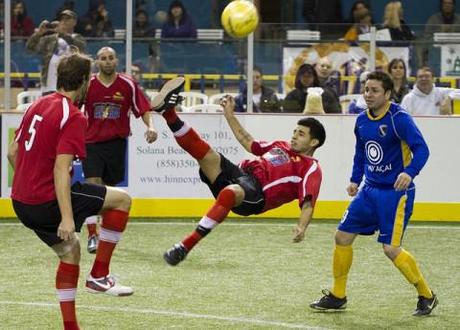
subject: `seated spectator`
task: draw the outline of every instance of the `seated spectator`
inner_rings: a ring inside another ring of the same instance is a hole
[[[451,104],[451,100],[460,98],[460,91],[456,89],[436,87],[433,82],[433,73],[430,67],[422,67],[417,72],[416,83],[413,88],[413,90],[406,95],[401,102],[401,106],[407,110],[410,113],[414,115],[448,115],[452,114]]]
[[[388,28],[391,36],[391,40],[414,40],[415,38],[413,31],[409,27],[405,22],[403,18],[403,9],[402,5],[400,1],[393,1],[395,2],[390,2],[386,5],[385,10],[383,28]]]
[[[181,1],[173,1],[170,5],[168,12],[168,18],[167,22],[163,25],[161,33],[161,38],[197,38],[197,32],[196,27],[190,16],[188,15],[186,10],[184,6]]]
[[[274,90],[263,85],[263,77],[262,68],[255,66],[253,69],[253,112],[281,112],[280,103],[276,95]],[[247,88],[245,87],[239,95],[235,99],[235,112],[247,112]]]
[[[315,70],[316,70],[319,82],[321,87],[325,87],[328,88],[335,93],[337,97],[339,96],[340,82],[340,72],[336,70],[333,70],[333,67],[332,63],[328,57],[324,57],[319,59],[315,66]]]
[[[283,103],[284,112],[302,113],[305,107],[306,100],[308,93],[308,88],[313,87],[320,87],[320,85],[316,71],[312,65],[308,64],[302,64],[299,68],[296,74],[295,83],[295,89],[288,93]],[[324,90],[322,94],[321,94],[323,106],[326,113],[341,113],[341,109],[339,101],[336,95],[328,88],[323,88]]]
[[[324,114],[325,113],[323,107],[322,100],[321,96],[324,90],[320,87],[310,87],[307,91],[307,97],[305,107],[303,111],[303,114],[308,115],[320,114]]]
[[[113,37],[114,33],[114,29],[110,19],[109,14],[105,6],[104,0],[90,0],[89,5],[88,11],[85,16],[82,17],[78,24],[77,31],[86,37]]]
[[[358,40],[358,35],[364,33],[370,32],[370,26],[372,23],[372,17],[369,5],[366,1],[359,0],[354,2],[350,11],[350,14],[347,22],[351,25],[344,37],[344,39],[350,41],[354,41]]]
[[[455,13],[455,0],[440,0],[440,12],[431,16],[428,20],[425,27],[425,36],[432,39],[434,32],[460,32],[460,16]]]
[[[357,19],[357,23],[350,27],[348,31],[346,33],[344,37],[345,41],[356,41],[359,39],[359,35],[363,34],[370,33],[370,29],[372,24],[372,19],[370,13],[366,13],[363,17]]]
[[[62,55],[70,54],[72,46],[83,52],[85,51],[86,43],[81,35],[74,33],[74,29],[77,21],[77,16],[73,11],[65,10],[59,15],[59,21],[50,23],[46,20],[42,21],[37,30],[26,42],[26,49],[31,52],[40,55],[42,64],[41,77],[41,87],[44,94],[50,93],[56,91],[57,75],[57,66]]]
[[[390,99],[392,102],[400,104],[404,96],[409,93],[410,89],[409,85],[407,81],[407,71],[405,62],[399,58],[395,58],[389,63],[388,68],[388,72],[393,81],[394,87],[390,97]]]
[[[133,24],[133,37],[142,38],[150,37],[154,37],[155,35],[155,30],[154,28],[150,26],[149,18],[147,12],[143,9],[138,9],[135,14],[135,18]]]
[[[27,15],[27,10],[25,4],[22,0],[19,0],[14,2],[12,6],[11,17],[11,36],[29,36],[33,34],[34,30],[34,25],[33,21],[31,17]]]
[[[351,114],[358,114],[363,111],[367,110],[368,107],[365,101],[364,96],[364,90],[367,77],[370,73],[370,71],[366,71],[362,72],[359,78],[360,84],[360,93],[358,97],[349,104],[348,109],[348,113]]]

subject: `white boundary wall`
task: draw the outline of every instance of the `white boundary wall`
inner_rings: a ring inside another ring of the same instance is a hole
[[[153,144],[147,144],[144,139],[145,126],[141,120],[132,120],[132,128],[133,134],[129,140],[129,176],[127,189],[134,198],[208,198],[212,197],[206,185],[202,184],[199,179],[197,163],[187,154],[182,152],[162,118],[155,114],[154,123],[159,133],[159,139]],[[457,145],[460,141],[460,117],[417,117],[416,121],[430,147],[431,156],[421,175],[415,181],[417,188],[416,200],[420,202],[460,202],[460,149]],[[355,116],[327,115],[317,117],[325,126],[327,134],[326,144],[314,154],[320,161],[323,172],[323,182],[319,199],[335,201],[348,200],[345,190],[351,171],[355,140],[353,132]],[[222,114],[183,114],[182,118],[196,128],[209,143],[220,151],[229,159],[236,162],[249,156],[234,138]],[[242,114],[238,117],[254,138],[266,140],[281,139],[289,140],[297,121],[302,116],[267,114],[262,115]],[[21,118],[21,114],[2,114],[2,171],[1,175],[2,189],[2,198],[8,198],[10,193],[6,155],[9,129],[17,127]]]

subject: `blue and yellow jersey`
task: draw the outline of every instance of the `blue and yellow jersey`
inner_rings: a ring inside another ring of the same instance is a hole
[[[359,184],[365,175],[365,183],[375,187],[388,188],[392,187],[401,171],[409,174],[413,179],[418,174],[425,164],[429,156],[429,149],[421,133],[410,115],[402,109],[399,105],[389,102],[387,110],[379,116],[374,118],[368,110],[358,115],[355,126],[356,145],[351,182]]]

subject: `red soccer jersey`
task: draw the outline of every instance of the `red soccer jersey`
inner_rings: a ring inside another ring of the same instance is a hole
[[[300,208],[306,199],[311,201],[312,206],[314,206],[318,196],[322,179],[322,172],[317,160],[313,158],[301,155],[291,150],[289,143],[282,141],[275,141],[270,143],[259,141],[254,141],[251,147],[252,154],[260,157],[254,160],[245,160],[239,165],[244,169],[248,169],[258,180],[261,184],[263,189],[265,200],[265,204],[264,211],[276,208],[295,199],[298,199]]]
[[[85,103],[85,111],[88,120],[87,143],[91,143],[107,141],[116,138],[124,138],[130,135],[130,115],[131,111],[137,118],[141,116],[146,112],[150,110],[150,101],[134,80],[128,76],[118,73],[116,78],[112,84],[108,86],[104,85],[94,74],[91,78]]]
[[[41,204],[56,199],[53,171],[57,154],[69,154],[81,159],[86,157],[85,136],[87,122],[84,116],[76,106],[72,104],[71,100],[59,93],[53,93],[38,100],[31,105],[26,112],[19,127],[16,132],[15,140],[18,144],[18,148],[11,198],[26,204]]]

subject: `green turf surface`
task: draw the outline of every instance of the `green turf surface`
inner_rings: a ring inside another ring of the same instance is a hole
[[[83,291],[84,279],[90,268],[93,258],[82,249],[81,275],[77,297],[78,315],[82,329],[331,329],[460,329],[459,305],[460,261],[458,251],[459,225],[418,224],[409,228],[403,245],[416,257],[425,276],[439,297],[440,302],[432,317],[417,318],[410,316],[416,304],[416,292],[383,254],[381,246],[371,237],[359,237],[354,246],[354,262],[350,274],[347,311],[332,313],[317,313],[307,305],[321,295],[321,289],[329,287],[331,272],[331,254],[336,223],[330,222],[315,222],[309,229],[305,241],[299,244],[291,243],[292,221],[231,221],[223,224],[202,241],[183,263],[176,267],[167,266],[162,259],[163,252],[196,226],[190,219],[178,221],[169,219],[159,223],[157,218],[153,225],[135,221],[129,225],[113,259],[111,271],[124,283],[135,287],[134,296],[120,298],[90,294]],[[52,251],[38,240],[34,234],[15,222],[0,222],[0,329],[60,329],[61,321],[54,288],[54,280],[57,260]],[[83,234],[82,246],[87,243]]]

